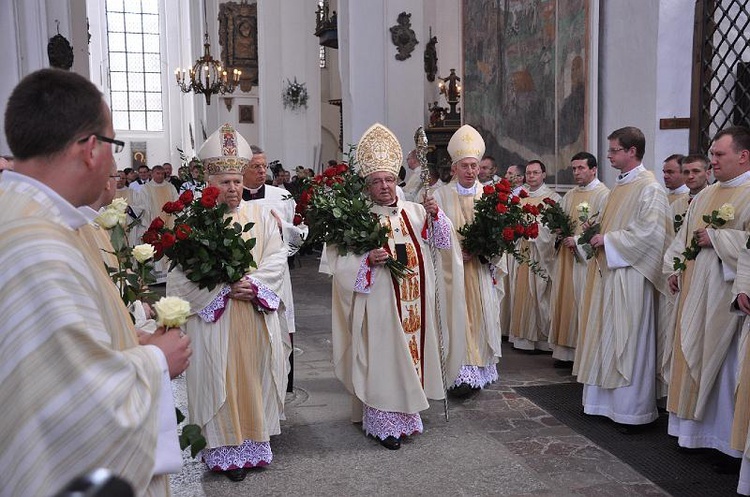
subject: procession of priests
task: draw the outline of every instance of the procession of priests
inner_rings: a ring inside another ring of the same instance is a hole
[[[377,122],[360,135],[350,167],[361,183],[373,224],[382,228],[386,242],[365,252],[331,243],[323,247],[321,269],[331,287],[331,340],[333,372],[347,396],[350,421],[362,427],[362,442],[398,451],[406,443],[427,436],[422,417],[432,402],[444,406],[486,393],[502,375],[502,342],[524,354],[546,354],[583,384],[582,409],[587,415],[607,417],[622,434],[640,433],[666,410],[669,434],[681,448],[713,450],[716,472],[739,474],[738,494],[750,495],[750,151],[750,129],[733,125],[717,132],[706,156],[673,154],[664,162],[669,192],[643,162],[647,142],[641,129],[629,125],[609,133],[606,158],[618,174],[610,189],[599,180],[601,166],[593,154],[581,150],[568,160],[575,186],[559,194],[547,182],[547,166],[537,158],[511,168],[523,172],[521,185],[512,185],[500,175],[480,175],[480,163],[496,163],[485,151],[484,137],[470,125],[461,126],[449,139],[450,181],[436,181],[435,168],[419,150],[407,154],[410,172],[407,201],[398,189],[405,153],[394,132]],[[123,206],[122,223],[132,227],[124,243],[137,246],[145,228],[161,224],[163,204],[182,202],[160,166],[154,167],[152,181],[137,192],[125,188],[126,176],[115,171],[114,156],[125,144],[115,138],[110,110],[97,87],[75,74],[49,68],[28,75],[13,92],[6,108],[5,127],[15,166],[0,175],[0,402],[6,409],[0,421],[0,456],[7,462],[2,491],[12,495],[53,495],[76,477],[103,466],[128,483],[137,495],[169,495],[168,475],[182,469],[171,380],[184,373],[187,390],[187,417],[206,442],[197,456],[208,470],[241,482],[253,469],[273,464],[275,437],[282,433],[287,392],[291,390],[291,357],[295,315],[289,263],[308,233],[291,195],[266,183],[266,152],[250,144],[229,124],[221,125],[196,154],[207,183],[197,187],[195,198],[226,205],[225,222],[247,227],[238,236],[251,243],[253,264],[242,266],[237,278],[208,287],[196,281],[190,267],[164,260],[156,271],[166,272],[166,294],[190,305],[182,324],[158,325],[148,304],[127,307],[108,270],[120,263],[102,215],[113,201]],[[476,202],[493,191],[492,184],[500,182],[525,215],[539,223],[538,234],[518,239],[515,252],[490,258],[466,251],[465,227],[477,221]],[[556,206],[569,223],[567,232],[544,216],[545,206]],[[667,193],[684,192],[676,201]]]

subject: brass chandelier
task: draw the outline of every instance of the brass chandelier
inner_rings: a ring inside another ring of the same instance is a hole
[[[216,94],[230,94],[234,92],[236,85],[240,82],[241,70],[233,69],[228,73],[227,69],[222,68],[221,62],[213,58],[210,53],[210,42],[207,23],[205,1],[203,2],[205,23],[204,46],[204,55],[197,59],[192,67],[186,70],[177,68],[175,74],[178,86],[182,92],[187,93],[204,94],[207,106],[211,104],[211,95]]]

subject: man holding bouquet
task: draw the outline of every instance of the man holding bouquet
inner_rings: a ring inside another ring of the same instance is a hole
[[[335,374],[353,397],[352,422],[362,422],[365,433],[374,437],[387,449],[398,450],[404,437],[423,431],[422,421],[419,413],[429,407],[428,399],[444,399],[444,377],[452,379],[458,370],[464,351],[463,331],[465,323],[463,292],[452,292],[452,300],[447,299],[442,282],[437,280],[428,242],[431,236],[435,248],[459,260],[458,248],[451,238],[451,224],[429,194],[422,204],[399,200],[396,194],[397,176],[402,160],[402,150],[393,132],[376,123],[364,133],[356,149],[356,166],[365,181],[366,194],[373,203],[370,212],[377,215],[379,225],[386,228],[387,240],[384,245],[363,253],[329,243],[327,247],[330,272],[333,276],[333,358]],[[442,314],[438,315],[436,293],[440,293]],[[395,263],[402,269],[393,272],[389,269]],[[444,352],[444,371],[441,375],[441,356]],[[347,224],[345,212],[339,224]]]
[[[284,310],[279,298],[287,252],[274,218],[260,205],[241,201],[243,173],[253,155],[248,144],[230,125],[225,124],[205,142],[199,153],[208,175],[209,187],[202,192],[200,204],[211,206],[214,200],[227,205],[233,221],[243,226],[253,222],[251,230],[241,233],[244,239],[255,238],[255,244],[251,251],[256,268],[247,267],[244,275],[237,281],[212,281],[213,285],[203,287],[187,279],[191,268],[180,265],[170,272],[167,279],[167,294],[179,296],[189,301],[194,312],[184,327],[194,347],[193,362],[186,375],[190,422],[200,426],[208,443],[201,456],[210,470],[223,473],[233,481],[243,480],[249,468],[270,464],[273,456],[270,445],[270,436],[280,434],[280,419],[283,415],[287,373],[287,356],[279,322],[279,313]]]
[[[561,201],[561,207],[573,220],[577,221],[575,235],[561,239],[553,281],[553,287],[551,301],[551,324],[549,342],[553,352],[553,357],[559,361],[570,362],[574,360],[579,328],[579,310],[582,300],[588,262],[587,255],[577,242],[583,230],[584,223],[593,224],[597,222],[609,195],[609,190],[597,177],[597,159],[589,152],[578,152],[571,160],[571,168],[577,186],[568,192]]]
[[[740,458],[743,451],[730,448],[730,436],[735,407],[736,374],[742,322],[742,315],[727,312],[727,305],[716,305],[733,301],[732,287],[737,271],[738,256],[744,252],[750,226],[750,130],[744,127],[729,127],[719,132],[713,139],[710,151],[712,164],[717,182],[707,187],[691,202],[685,215],[685,221],[664,257],[664,272],[669,275],[669,289],[677,295],[674,324],[669,334],[671,355],[667,408],[669,412],[669,434],[675,436],[680,446],[690,448],[714,448],[729,457],[723,463],[731,467],[733,458]]]

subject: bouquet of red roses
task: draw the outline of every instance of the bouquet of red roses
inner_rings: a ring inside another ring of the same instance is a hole
[[[226,203],[218,203],[219,188],[209,186],[203,189],[201,199],[196,199],[190,190],[183,192],[177,201],[164,203],[163,212],[175,216],[173,229],[167,229],[161,216],[156,218],[143,236],[143,241],[154,246],[157,260],[166,255],[171,261],[170,270],[179,264],[189,280],[197,283],[199,287],[211,290],[219,284],[227,284],[235,282],[242,278],[251,267],[256,267],[251,251],[255,244],[255,238],[245,239],[242,234],[249,231],[254,224],[250,223],[243,226],[233,221],[227,214],[229,209]]]
[[[475,203],[474,221],[463,226],[458,231],[464,238],[461,243],[465,251],[480,258],[480,260],[488,261],[502,254],[510,254],[521,264],[528,264],[536,274],[541,274],[535,261],[531,261],[527,252],[519,251],[516,242],[521,239],[535,239],[538,235],[539,226],[536,217],[539,213],[538,207],[531,204],[520,205],[520,199],[528,196],[525,190],[521,190],[518,196],[512,194],[510,182],[503,178],[497,184],[484,186],[482,198]]]
[[[297,199],[297,215],[309,228],[309,233],[303,244],[308,245],[324,243],[336,246],[340,255],[347,253],[363,254],[386,245],[388,238],[388,229],[380,224],[377,215],[371,212],[373,203],[365,194],[365,179],[356,174],[347,164],[339,164],[327,168],[323,173],[305,181]],[[394,276],[400,279],[410,270],[391,256],[385,264]]]
[[[556,235],[555,243],[554,245],[556,253],[559,249],[561,241],[565,238],[575,235],[576,221],[571,218],[564,210],[561,205],[549,197],[545,197],[538,206],[541,217],[541,221],[550,231]],[[577,252],[572,251],[575,258],[578,259]]]

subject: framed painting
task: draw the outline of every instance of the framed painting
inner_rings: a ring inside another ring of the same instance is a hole
[[[257,3],[247,3],[227,2],[219,5],[219,42],[221,46],[221,58],[223,67],[241,70],[240,89],[244,92],[249,92],[253,87],[258,85]]]
[[[591,120],[596,111],[593,104],[595,74],[591,75],[592,46],[596,46],[596,34],[592,34],[591,14],[599,3],[586,0],[463,0],[464,71],[464,122],[477,128],[485,140],[488,154],[496,158],[500,172],[512,164],[524,164],[531,159],[540,159],[547,167],[547,182],[563,192],[575,184],[569,166],[571,156],[580,151],[597,152],[591,148],[597,143],[590,138]]]

